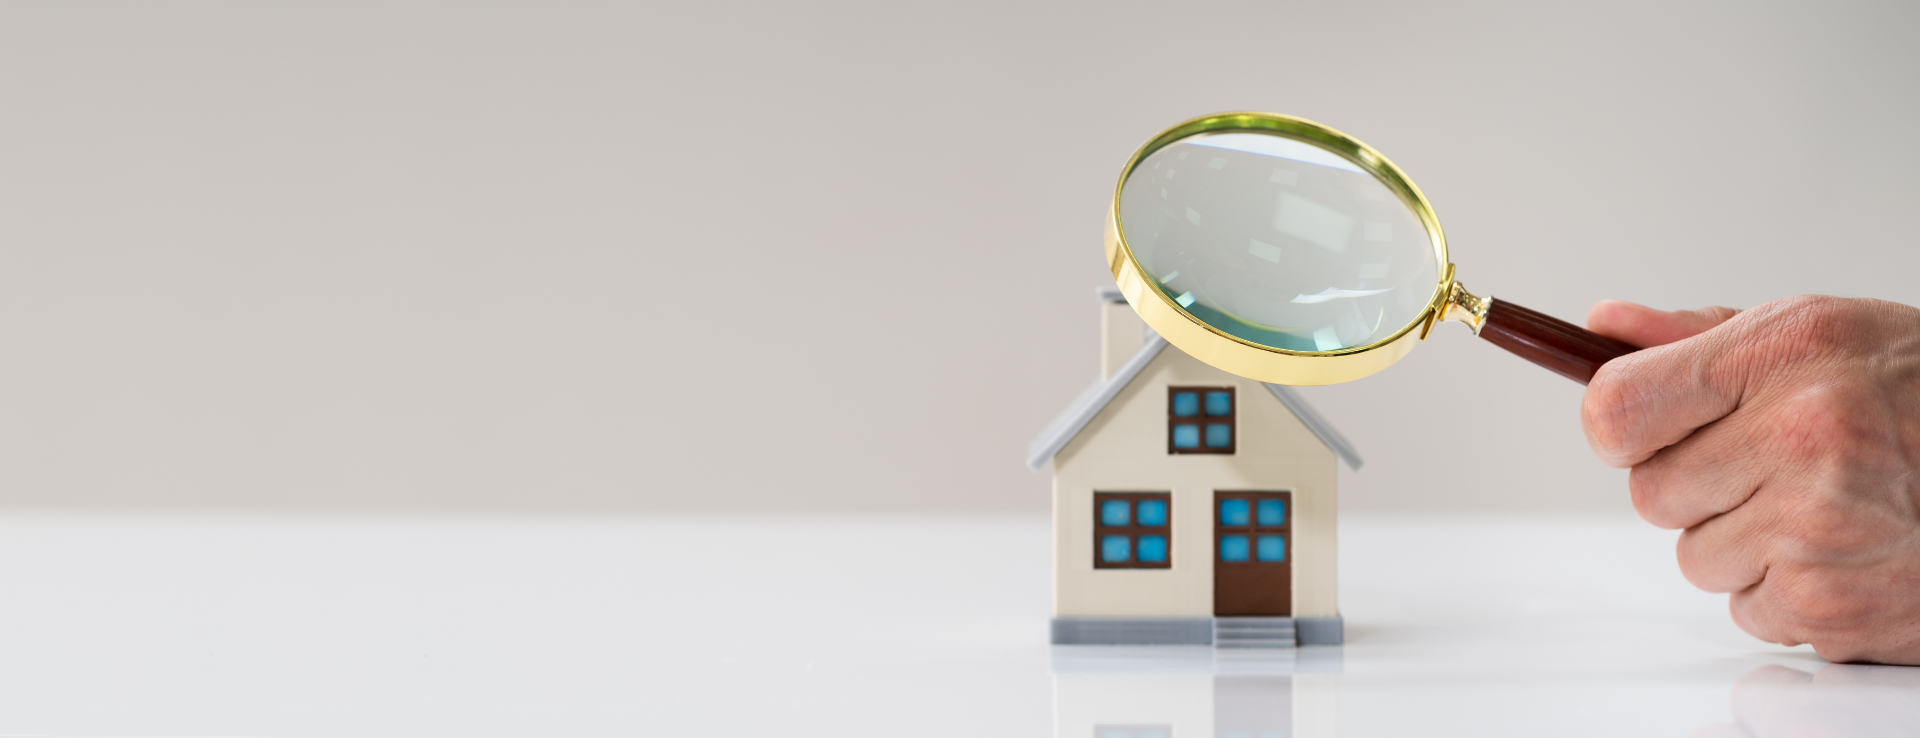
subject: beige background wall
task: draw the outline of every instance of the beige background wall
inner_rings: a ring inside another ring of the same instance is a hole
[[[1194,114],[1245,107],[1306,115],[1352,132],[1396,159],[1434,199],[1470,287],[1573,319],[1597,298],[1741,306],[1806,291],[1918,301],[1920,171],[1920,7],[1908,2],[1543,3],[1478,1],[1453,3],[470,3],[0,3],[0,505],[79,507],[858,510],[1045,510],[1047,479],[1021,467],[1024,444],[1096,371],[1100,224],[1112,179],[1132,147],[1163,126]],[[1367,469],[1342,481],[1347,509],[1623,509],[1622,477],[1589,459],[1574,418],[1580,389],[1449,328],[1389,373],[1307,394],[1367,455]],[[1433,437],[1447,426],[1475,430],[1491,453]]]

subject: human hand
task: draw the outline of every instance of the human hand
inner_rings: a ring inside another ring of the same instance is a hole
[[[1587,318],[1590,329],[1645,349],[1605,363],[1585,391],[1582,423],[1594,452],[1609,465],[1631,468],[1629,483],[1635,510],[1654,526],[1684,530],[1678,544],[1679,566],[1688,580],[1705,591],[1730,593],[1731,616],[1744,631],[1764,640],[1790,645],[1809,643],[1827,660],[1920,664],[1920,309],[1877,300],[1801,296],[1771,302],[1741,313],[1727,308],[1666,312],[1616,300],[1595,304]]]

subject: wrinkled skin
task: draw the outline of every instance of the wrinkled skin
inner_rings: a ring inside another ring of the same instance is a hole
[[[1789,645],[1808,643],[1827,660],[1920,665],[1920,309],[1877,300],[1801,296],[1771,302],[1740,313],[1723,307],[1669,313],[1615,300],[1599,303],[1589,312],[1590,329],[1646,349],[1608,362],[1591,381],[1582,404],[1582,423],[1594,452],[1609,465],[1628,468],[1633,505],[1644,519],[1662,528],[1685,529],[1678,543],[1678,564],[1689,582],[1709,592],[1729,593],[1733,620],[1759,639]]]

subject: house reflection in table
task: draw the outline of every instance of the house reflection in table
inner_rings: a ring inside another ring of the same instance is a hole
[[[1199,647],[1058,646],[1053,652],[1055,738],[1321,738],[1337,734],[1337,676],[1341,669],[1340,647],[1233,651]]]

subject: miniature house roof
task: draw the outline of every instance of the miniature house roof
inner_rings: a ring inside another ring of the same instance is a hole
[[[1030,470],[1039,471],[1089,423],[1169,345],[1165,339],[1148,329],[1148,339],[1134,355],[1108,378],[1097,382],[1081,392],[1029,445],[1027,463]],[[1311,432],[1353,470],[1361,468],[1363,461],[1350,442],[1290,386],[1262,383]],[[1102,300],[1110,302],[1120,301],[1118,289],[1104,288],[1099,293]]]

